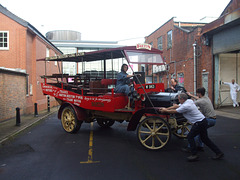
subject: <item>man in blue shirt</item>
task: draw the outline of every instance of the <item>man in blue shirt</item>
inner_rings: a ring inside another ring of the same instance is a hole
[[[190,145],[191,152],[191,156],[187,157],[188,161],[194,161],[198,160],[197,150],[194,138],[196,136],[197,136],[199,133],[202,140],[212,151],[216,153],[216,156],[215,156],[211,158],[215,160],[217,159],[221,159],[224,155],[218,147],[209,139],[207,131],[208,123],[204,115],[199,111],[197,107],[191,99],[188,99],[188,97],[185,93],[181,93],[178,97],[180,104],[181,105],[175,105],[168,108],[161,108],[158,110],[162,113],[168,113],[173,114],[178,113],[182,113],[185,118],[192,124],[193,124],[191,129],[187,137],[188,141]]]

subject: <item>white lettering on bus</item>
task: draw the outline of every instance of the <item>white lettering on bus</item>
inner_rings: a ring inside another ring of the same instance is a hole
[[[68,91],[60,90],[60,93],[68,94]]]

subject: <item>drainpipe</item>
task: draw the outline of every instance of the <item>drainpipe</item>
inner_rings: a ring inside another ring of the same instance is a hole
[[[193,49],[194,63],[194,95],[196,95],[196,40],[195,43],[193,45]]]
[[[236,83],[240,84],[239,83],[238,74],[238,66],[239,68],[238,59],[238,53],[236,53]]]

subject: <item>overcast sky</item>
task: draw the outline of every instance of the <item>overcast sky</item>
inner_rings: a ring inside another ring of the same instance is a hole
[[[5,7],[14,14],[27,21],[40,31],[44,36],[48,31],[57,30],[70,30],[79,31],[81,34],[82,40],[101,41],[118,41],[126,39],[142,38],[150,34],[174,16],[178,21],[196,22],[200,22],[200,19],[206,17],[219,17],[230,1],[231,0],[68,0],[64,1],[56,0],[0,0],[1,5]]]

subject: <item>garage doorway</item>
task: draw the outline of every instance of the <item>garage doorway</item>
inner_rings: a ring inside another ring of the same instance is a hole
[[[240,54],[238,53],[227,53],[225,54],[220,54],[219,57],[219,80],[222,82],[231,82],[232,79],[235,79],[236,84],[240,84]],[[225,106],[232,105],[232,102],[230,94],[230,90],[229,86],[220,84],[219,89],[220,100],[221,106]],[[240,91],[238,94],[237,101],[240,102]]]

